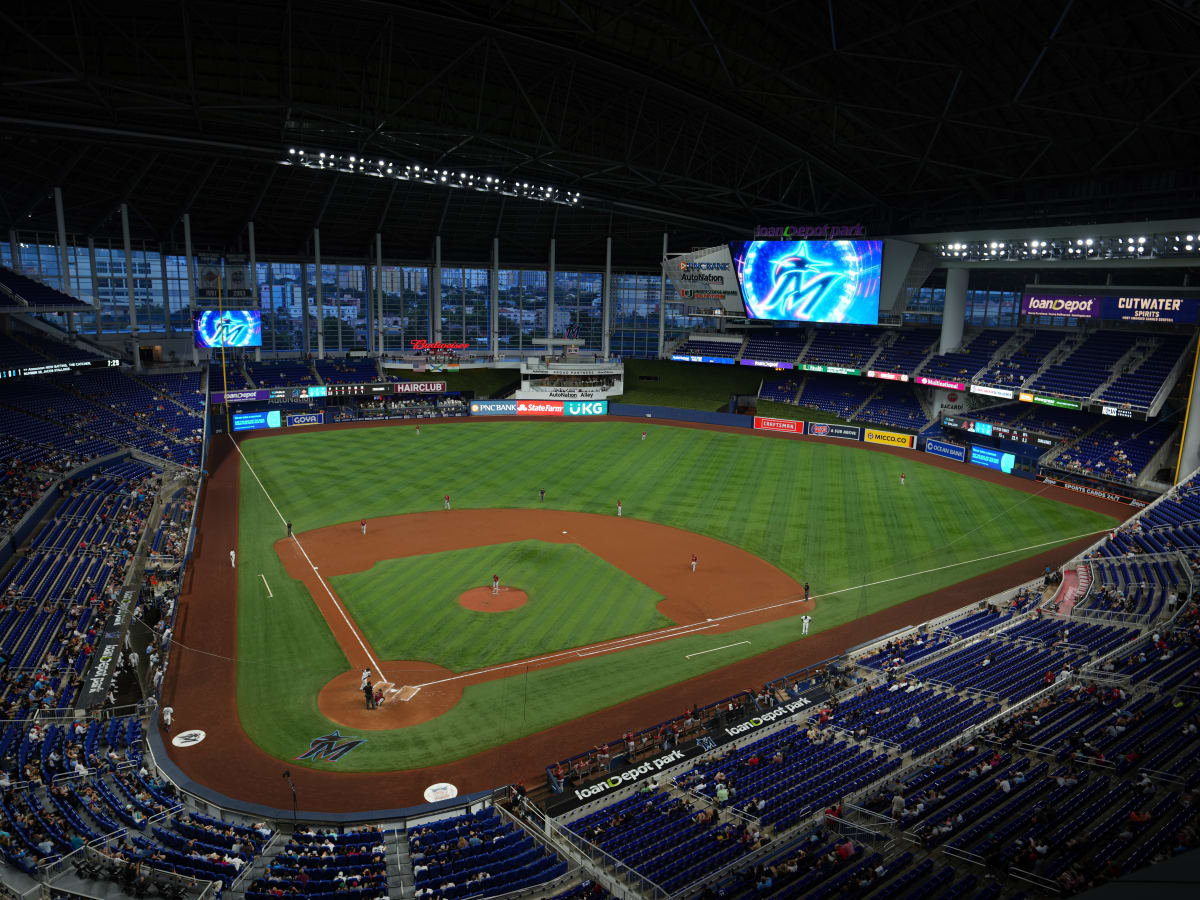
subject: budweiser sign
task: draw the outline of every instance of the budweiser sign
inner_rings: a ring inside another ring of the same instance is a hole
[[[411,342],[411,349],[416,350],[434,351],[451,350],[465,350],[470,348],[470,343],[453,343],[431,342],[425,339],[413,339]]]

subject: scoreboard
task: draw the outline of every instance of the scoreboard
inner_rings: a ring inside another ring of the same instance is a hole
[[[389,396],[412,394],[435,394],[446,393],[446,382],[396,382],[380,384],[344,384],[299,386],[265,389],[252,389],[223,392],[217,391],[212,393],[211,402],[215,404],[266,401],[306,400],[327,397],[352,396],[356,397]]]
[[[1048,447],[1057,446],[1061,441],[1057,438],[1020,429],[959,416],[942,416],[942,426],[958,429],[982,436],[992,437],[1013,442]]]

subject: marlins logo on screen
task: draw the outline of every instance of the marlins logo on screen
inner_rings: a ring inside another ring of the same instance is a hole
[[[878,313],[882,256],[882,240],[852,241],[754,241],[733,243],[735,266],[748,316],[764,320],[864,324],[878,324]]]
[[[261,314],[256,310],[242,310],[234,309],[221,312],[214,310],[204,310],[197,313],[195,323],[195,341],[197,346],[213,348],[226,347],[257,347],[262,345]]]

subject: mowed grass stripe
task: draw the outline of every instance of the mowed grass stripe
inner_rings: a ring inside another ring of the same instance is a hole
[[[459,672],[480,668],[665,627],[672,623],[655,609],[660,596],[625,573],[577,545],[550,543],[532,540],[381,561],[367,571],[331,578],[331,584],[384,660],[418,659],[438,663]],[[461,607],[458,596],[471,588],[488,586],[492,573],[501,574],[502,583],[526,591],[529,600],[523,608],[502,613],[475,612]]]
[[[420,439],[409,426],[284,435],[248,440],[242,447],[275,500],[300,532],[336,523],[440,508],[442,493],[452,493],[455,507],[538,507],[537,487],[547,488],[546,507],[613,515],[618,496],[626,501],[627,514],[698,532],[741,546],[811,585],[816,594],[1108,528],[1114,519],[923,464],[918,455],[894,456],[846,446],[661,426],[656,423],[597,421],[573,423],[424,423]],[[726,634],[717,643],[752,642],[685,661],[684,655],[717,645],[703,633],[550,669],[468,686],[458,706],[442,717],[401,732],[372,733],[368,743],[336,764],[316,763],[316,767],[372,771],[428,765],[470,754],[800,639],[799,623],[791,618]],[[288,579],[272,547],[283,529],[252,478],[243,473],[239,540],[239,657],[256,662],[238,668],[239,712],[244,729],[268,752],[288,761],[306,748],[310,739],[335,727],[316,710],[315,691],[347,665],[302,584]],[[379,630],[419,645],[395,658],[425,657],[448,667],[477,668],[498,647],[498,655],[531,656],[523,641],[456,627],[452,608],[420,611],[424,586],[411,580],[403,591],[383,572],[367,589],[377,594]],[[1035,551],[1019,550],[995,559],[925,574],[820,600],[812,624],[816,632],[1012,562]],[[543,644],[600,619],[625,634],[650,629],[605,602],[531,618],[529,634]],[[269,601],[256,575],[263,571],[276,597]],[[734,598],[743,607],[786,598]],[[420,571],[436,578],[441,571],[426,557]],[[454,660],[442,650],[452,632]],[[901,496],[898,472],[909,474]]]

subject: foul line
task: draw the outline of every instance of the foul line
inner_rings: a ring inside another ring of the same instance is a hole
[[[807,602],[801,595],[795,599],[732,613],[698,622],[679,625],[651,634],[635,635],[531,659],[490,667],[420,684],[415,687],[425,687],[474,677],[513,668],[538,664],[567,656],[582,657],[627,649],[642,644],[680,636],[716,626],[720,622]],[[843,588],[812,596],[813,600],[890,583],[908,578],[981,562],[1017,553],[1065,543],[1101,534],[1107,534],[1111,529],[1095,531],[996,553]]]
[[[326,592],[348,628],[355,638],[374,671],[382,675],[382,669],[377,661],[373,657],[357,630],[350,620],[342,606],[325,581],[301,544],[297,536],[293,534],[292,538],[319,582]],[[282,515],[254,469],[240,449],[236,441],[230,435],[230,439],[242,460],[247,466],[275,511],[282,524],[286,526],[287,520]],[[377,683],[392,684],[388,680]]]
[[[691,654],[688,654],[684,657],[689,659],[695,656],[702,655],[733,647],[752,643],[748,640],[743,641],[703,651],[699,651]]]
[[[265,587],[266,587],[269,597],[273,599],[273,594],[270,589],[264,574],[260,572],[260,577],[263,581]]]

